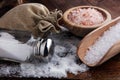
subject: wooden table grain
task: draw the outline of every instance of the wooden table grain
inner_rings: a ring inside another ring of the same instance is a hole
[[[86,72],[80,73],[77,75],[75,75],[68,73],[68,78],[70,79],[74,79],[89,80],[120,80],[120,54],[117,55],[103,64],[97,67],[91,68],[90,69],[90,70]],[[113,19],[119,16],[120,16],[120,0],[41,0],[40,2],[47,6],[48,8],[52,10],[56,8],[59,9],[63,10],[63,12],[72,7],[76,6],[85,5],[89,5],[98,6],[107,10],[111,13]]]
[[[120,54],[117,55],[103,64],[99,66],[94,68],[90,68],[90,70],[86,72],[80,73],[77,75],[75,75],[68,73],[68,78],[70,79],[74,79],[89,80],[120,80]],[[89,5],[98,6],[107,10],[111,13],[113,19],[119,16],[120,16],[120,0],[41,0],[40,2],[47,6],[48,8],[52,10],[56,8],[59,9],[61,9],[63,12],[72,7],[76,6],[85,5]]]
[[[72,7],[76,6],[85,5],[89,5],[98,6],[107,10],[111,13],[113,19],[119,16],[120,16],[120,0],[30,0],[30,2],[36,2],[41,3],[48,7],[51,10],[57,9],[61,9],[63,12]],[[120,80],[120,54],[117,55],[109,60],[103,64],[97,67],[91,68],[90,69],[90,70],[86,72],[80,73],[77,75],[75,75],[68,73],[68,75],[67,79],[73,79],[88,80]],[[2,15],[4,14],[0,11],[0,12]],[[4,10],[6,11],[9,9]]]

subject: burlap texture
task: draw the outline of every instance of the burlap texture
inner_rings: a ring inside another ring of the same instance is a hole
[[[49,33],[50,32],[59,32],[60,30],[60,26],[58,25],[58,21],[62,16],[62,12],[57,10],[56,10],[52,12],[49,11],[44,5],[36,3],[29,3],[25,4],[22,4],[14,8],[9,11],[4,15],[0,18],[0,28],[12,30],[30,31],[35,37],[46,37]]]

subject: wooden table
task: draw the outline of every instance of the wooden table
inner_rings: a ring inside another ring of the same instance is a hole
[[[41,0],[41,4],[42,3],[48,7],[48,8],[52,10],[53,9],[58,8],[56,9],[60,9],[64,11],[65,11],[65,10],[75,6],[86,5],[92,5],[101,7],[107,10],[111,13],[112,17],[113,18],[117,18],[115,17],[120,16],[120,0]],[[91,80],[120,80],[120,54],[116,56],[100,66],[93,68],[92,67],[89,71],[82,73],[81,73],[77,75],[73,75],[68,73],[68,78],[73,79]]]
[[[32,2],[37,2],[41,3],[45,5],[51,10],[56,9],[56,8],[59,9],[63,10],[63,12],[67,9],[68,9],[75,6],[86,5],[92,5],[101,7],[107,10],[111,13],[112,17],[112,18],[116,18],[116,17],[120,16],[120,0],[29,0]],[[89,80],[120,80],[120,54],[117,55],[100,66],[92,68],[90,68],[90,70],[86,72],[80,73],[77,75],[75,75],[68,73],[68,79],[74,79]]]
[[[40,2],[47,6],[48,8],[52,10],[56,8],[65,11],[65,10],[75,6],[86,5],[92,5],[101,7],[107,10],[111,13],[112,17],[112,18],[116,18],[116,17],[120,16],[120,0],[41,0]],[[92,68],[88,71],[83,73],[79,73],[78,75],[69,74],[68,72],[68,78],[71,79],[75,79],[90,80],[120,80],[120,54],[119,54],[100,66],[93,68]]]

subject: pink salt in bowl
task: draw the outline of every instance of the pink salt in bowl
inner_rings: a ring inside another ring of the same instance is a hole
[[[65,12],[63,15],[63,21],[65,25],[65,27],[69,29],[70,31],[71,32],[77,36],[79,36],[83,37],[93,30],[104,25],[110,21],[111,21],[111,14],[106,10],[99,7],[93,6],[77,6],[79,7],[74,7],[67,10]]]

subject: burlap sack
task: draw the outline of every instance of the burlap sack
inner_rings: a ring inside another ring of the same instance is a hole
[[[62,16],[62,12],[60,11],[55,10],[54,12],[50,12],[44,5],[36,3],[26,3],[28,4],[23,4],[16,7],[7,12],[6,14],[1,17],[0,22],[0,28],[12,30],[30,31],[35,37],[44,37],[50,33],[48,32],[59,32],[60,30],[58,23],[58,21]]]

